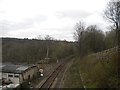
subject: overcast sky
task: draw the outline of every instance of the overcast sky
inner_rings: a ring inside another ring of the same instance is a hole
[[[96,24],[97,25],[102,29],[105,31],[107,28],[109,24],[103,17],[103,12],[105,8],[107,3],[110,0],[0,0],[0,33],[2,33],[1,36],[8,37],[27,38],[34,38],[38,36],[39,35],[47,35],[47,34],[57,39],[60,39],[63,40],[65,39],[69,41],[75,40],[73,38],[74,27],[77,21],[84,21],[86,25]]]

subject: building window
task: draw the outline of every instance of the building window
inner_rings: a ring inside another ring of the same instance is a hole
[[[14,76],[15,78],[19,78],[19,74],[15,74]]]
[[[10,74],[9,76],[8,74],[8,77],[12,77],[14,76]]]
[[[7,74],[2,74],[3,79],[4,78],[7,78]]]

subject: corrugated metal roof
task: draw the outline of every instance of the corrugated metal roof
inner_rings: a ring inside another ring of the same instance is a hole
[[[0,69],[4,67],[6,65],[0,65]]]
[[[29,68],[28,66],[22,66],[20,67],[19,67],[15,70],[19,70],[23,71]]]
[[[23,65],[19,65],[11,64],[7,64],[3,63],[1,67],[0,65],[0,72],[9,73],[21,73],[25,71],[31,67],[33,66],[29,66],[25,65],[27,66]]]

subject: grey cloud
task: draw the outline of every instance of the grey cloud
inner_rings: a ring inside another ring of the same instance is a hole
[[[20,23],[11,22],[4,20],[0,22],[0,30],[6,30],[4,31],[14,30],[27,28],[33,23],[29,22],[18,22]]]
[[[92,13],[84,11],[59,11],[55,13],[55,16],[62,18],[66,18],[66,17],[74,19],[81,18],[85,18],[91,15]]]
[[[48,34],[56,39],[60,39],[64,40],[65,39],[71,41],[73,40],[73,32],[74,30],[70,28],[51,28],[47,29],[48,28],[44,29],[44,33],[46,29],[46,34]],[[49,29],[51,31],[53,31],[48,33]]]
[[[36,16],[38,17],[24,19],[22,22],[16,22],[18,23],[14,22],[11,22],[7,20],[1,20],[0,23],[0,32],[1,30],[3,34],[9,32],[10,31],[22,29],[30,28],[34,26],[34,24],[38,24],[44,22],[47,18],[47,16]]]
[[[11,31],[22,29],[29,28],[31,24],[32,25],[33,24],[29,22],[28,24],[27,22],[21,23],[17,23],[11,22],[4,20],[6,21],[1,21],[0,24],[0,33],[1,31],[2,35],[5,35]]]

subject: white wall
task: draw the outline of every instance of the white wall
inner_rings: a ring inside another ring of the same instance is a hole
[[[19,77],[14,77],[15,74],[16,76],[16,74],[12,73],[1,73],[0,74],[2,77],[2,74],[4,75],[3,76],[6,74],[6,77],[3,77],[4,78],[7,80],[9,80],[9,79],[15,84],[19,84]],[[14,76],[13,77],[8,77],[8,75],[13,75]],[[1,80],[3,78],[1,77],[0,76]],[[19,75],[18,73],[17,76],[18,75]]]

